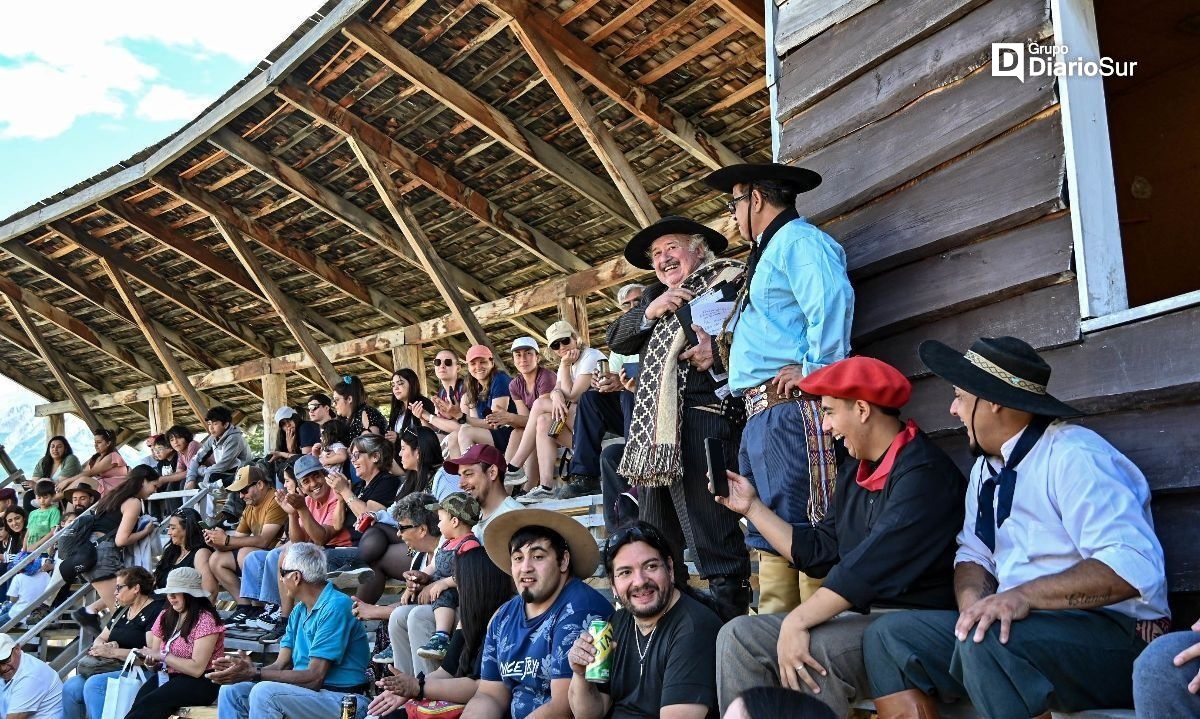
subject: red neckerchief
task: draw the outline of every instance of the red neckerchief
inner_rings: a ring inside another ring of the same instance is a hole
[[[888,449],[874,470],[869,472],[869,463],[865,461],[860,461],[857,472],[856,481],[858,485],[869,491],[875,492],[881,490],[886,482],[894,463],[896,457],[902,448],[914,439],[919,431],[919,427],[913,420],[909,418],[904,429],[896,435]]]

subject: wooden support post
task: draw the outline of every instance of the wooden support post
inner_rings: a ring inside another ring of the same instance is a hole
[[[220,217],[212,216],[212,220],[239,260],[254,279],[293,337],[320,373],[328,388],[332,389],[342,379],[320,346],[300,320],[300,313],[295,302],[286,296],[264,268],[238,229]]]
[[[659,214],[633,167],[611,133],[578,86],[570,72],[546,40],[527,25],[518,22],[512,26],[526,51],[557,96],[596,155],[634,215],[643,226],[648,226],[659,220]]]
[[[136,323],[154,352],[196,416],[202,422],[207,412],[208,404],[192,384],[175,355],[154,325],[153,319],[138,298],[123,273],[108,258],[99,258],[100,263],[108,275],[118,295],[131,312]]]
[[[408,367],[416,373],[420,381],[420,390],[422,395],[428,396],[429,380],[421,346],[414,344],[405,344],[393,348],[392,352],[394,368]]]
[[[171,397],[158,397],[148,401],[150,434],[158,434],[165,433],[174,423],[173,406]]]
[[[371,149],[354,138],[348,138],[348,143],[379,194],[397,226],[405,237],[425,271],[439,291],[453,317],[463,325],[468,338],[472,343],[485,345],[492,349],[497,365],[503,367],[500,354],[496,351],[479,321],[459,290],[459,286],[451,281],[446,265],[437,253],[415,217],[402,198],[381,158]]]
[[[8,303],[20,325],[37,349],[42,358],[74,406],[75,411],[92,429],[101,425],[88,406],[82,394],[62,366],[57,355],[46,342],[23,305],[11,296],[6,296]]]
[[[565,296],[560,299],[558,303],[560,317],[575,327],[579,335],[579,341],[581,345],[590,345],[589,339],[588,316],[586,298],[582,296]]]
[[[271,374],[262,378],[263,394],[262,416],[263,420],[264,453],[268,453],[276,447],[279,429],[274,419],[275,412],[280,408],[288,405],[286,375],[280,374]]]
[[[59,436],[65,436],[65,415],[60,413],[46,417],[46,435],[47,443],[52,437]]]

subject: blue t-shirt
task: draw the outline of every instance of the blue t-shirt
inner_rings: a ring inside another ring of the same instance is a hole
[[[511,383],[511,377],[503,372],[498,371],[493,374],[488,393],[488,399],[485,401],[476,401],[476,411],[479,418],[484,418],[491,410],[493,400],[502,397],[510,397],[509,387]],[[510,405],[509,411],[514,411]]]
[[[523,719],[534,710],[550,701],[551,680],[568,679],[572,676],[567,654],[575,641],[593,618],[609,620],[614,608],[600,593],[573,576],[549,609],[533,619],[525,618],[525,605],[520,596],[514,597],[497,611],[486,635],[481,670],[481,679],[487,681],[502,681],[511,693],[510,711],[512,719]]]
[[[352,614],[352,599],[337,590],[331,581],[327,583],[313,607],[311,614],[303,602],[298,602],[291,614],[287,629],[279,645],[292,650],[292,668],[296,670],[308,669],[311,657],[331,661],[331,666],[324,679],[324,687],[347,689],[357,687],[367,682],[366,671],[368,667],[370,651],[367,637],[362,625]]]

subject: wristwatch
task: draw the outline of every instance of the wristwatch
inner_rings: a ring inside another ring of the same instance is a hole
[[[425,686],[426,678],[424,672],[420,672],[415,676],[418,682],[419,688],[417,699],[420,700],[425,700]]]

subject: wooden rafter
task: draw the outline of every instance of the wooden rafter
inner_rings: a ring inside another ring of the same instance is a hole
[[[48,386],[34,379],[14,365],[7,363],[0,363],[0,374],[36,393],[52,401],[60,395]],[[8,323],[0,321],[0,337],[33,356],[38,362],[43,360],[24,332]]]
[[[753,0],[714,0],[718,6],[738,23],[762,39],[766,39],[764,4]]]
[[[121,272],[147,286],[158,294],[199,318],[249,348],[264,355],[271,355],[270,350],[258,340],[257,332],[239,322],[222,317],[201,301],[196,299],[189,290],[174,282],[158,276],[144,265],[131,260],[105,243],[93,237],[84,229],[74,227],[63,219],[50,224],[51,228],[63,238],[112,265]],[[133,319],[138,319],[136,311]]]
[[[405,48],[377,27],[353,19],[342,29],[345,34],[368,49],[376,58],[496,139],[510,150],[540,169],[559,179],[630,227],[637,226],[616,190],[533,133],[518,125],[506,116]]]
[[[612,66],[606,58],[581,39],[557,23],[554,17],[522,0],[482,0],[491,8],[512,18],[525,27],[536,29],[560,55],[565,63],[591,84],[711,169],[744,162],[739,156],[719,141],[709,136],[690,120],[660,101],[643,87],[630,80]]]
[[[437,253],[415,217],[397,190],[382,160],[374,151],[351,138],[349,145],[377,191],[395,222],[408,241],[414,253],[419,259],[426,273],[437,288],[450,311],[451,315],[464,326],[468,339],[474,344],[483,344],[489,347],[497,358],[502,356],[493,346],[482,326],[476,318],[456,285],[451,281],[444,262]]]
[[[229,130],[222,130],[209,139],[210,143],[224,150],[261,173],[299,195],[311,204],[332,216],[376,243],[382,248],[416,268],[421,268],[421,264],[401,235],[387,226],[380,220],[348,200],[267,153]],[[458,268],[451,268],[452,277],[462,288],[480,298],[486,291],[483,283]],[[406,321],[413,321],[414,315],[410,315]]]
[[[88,406],[82,395],[62,365],[57,354],[49,346],[22,303],[10,295],[5,297],[19,324],[35,347],[74,407],[74,411],[92,428],[101,426],[99,422]]]
[[[261,300],[266,301],[259,288],[241,266],[225,259],[198,242],[197,238],[185,238],[176,230],[125,201],[110,197],[99,204],[112,214],[149,237],[173,249],[202,267],[210,270],[240,289]],[[338,325],[305,306],[303,316],[306,323],[333,339],[341,341],[349,338],[349,333]]]
[[[471,307],[473,314],[483,324],[556,307],[561,297],[580,296],[636,279],[644,273],[631,268],[622,258],[616,258],[585,271],[547,281],[505,297]],[[465,329],[450,314],[415,324],[323,347],[324,353],[334,362],[348,361],[393,348],[400,345],[441,341]],[[301,352],[271,359],[254,360],[190,377],[198,390],[219,387],[272,373],[292,371],[311,366]],[[94,409],[145,401],[155,396],[168,396],[173,393],[170,384],[157,384],[110,394],[88,396],[88,405]],[[35,407],[35,416],[44,416],[71,409],[58,402]]]
[[[643,226],[648,226],[659,219],[659,214],[632,166],[622,150],[558,56],[536,29],[532,29],[518,21],[514,26],[514,30],[525,49],[574,121],[577,127],[599,159],[635,216]]]
[[[334,288],[375,309],[394,321],[407,322],[413,316],[411,312],[377,290],[364,288],[364,284],[322,258],[303,250],[275,234],[259,223],[251,220],[235,208],[203,190],[193,187],[167,175],[157,175],[152,181],[215,219],[220,219],[239,230],[242,234],[266,247],[276,254],[292,262],[309,273],[327,282]]]
[[[289,81],[280,86],[279,95],[300,109],[378,153],[392,166],[417,180],[426,188],[560,271],[581,271],[589,266],[582,258],[545,237],[542,233],[493,203],[447,172],[395,141],[369,123],[332,101],[305,86]]]
[[[248,270],[289,331],[309,360],[318,370],[327,387],[331,389],[340,382],[341,377],[308,330],[299,319],[300,315],[295,302],[286,296],[266,271],[238,229],[222,219],[213,216],[213,222],[243,266]]]
[[[163,338],[155,329],[151,316],[139,299],[124,275],[119,262],[107,257],[101,257],[100,262],[118,295],[124,303],[131,311],[138,326],[157,357],[199,421],[204,422],[209,402],[193,387],[178,360]]]

